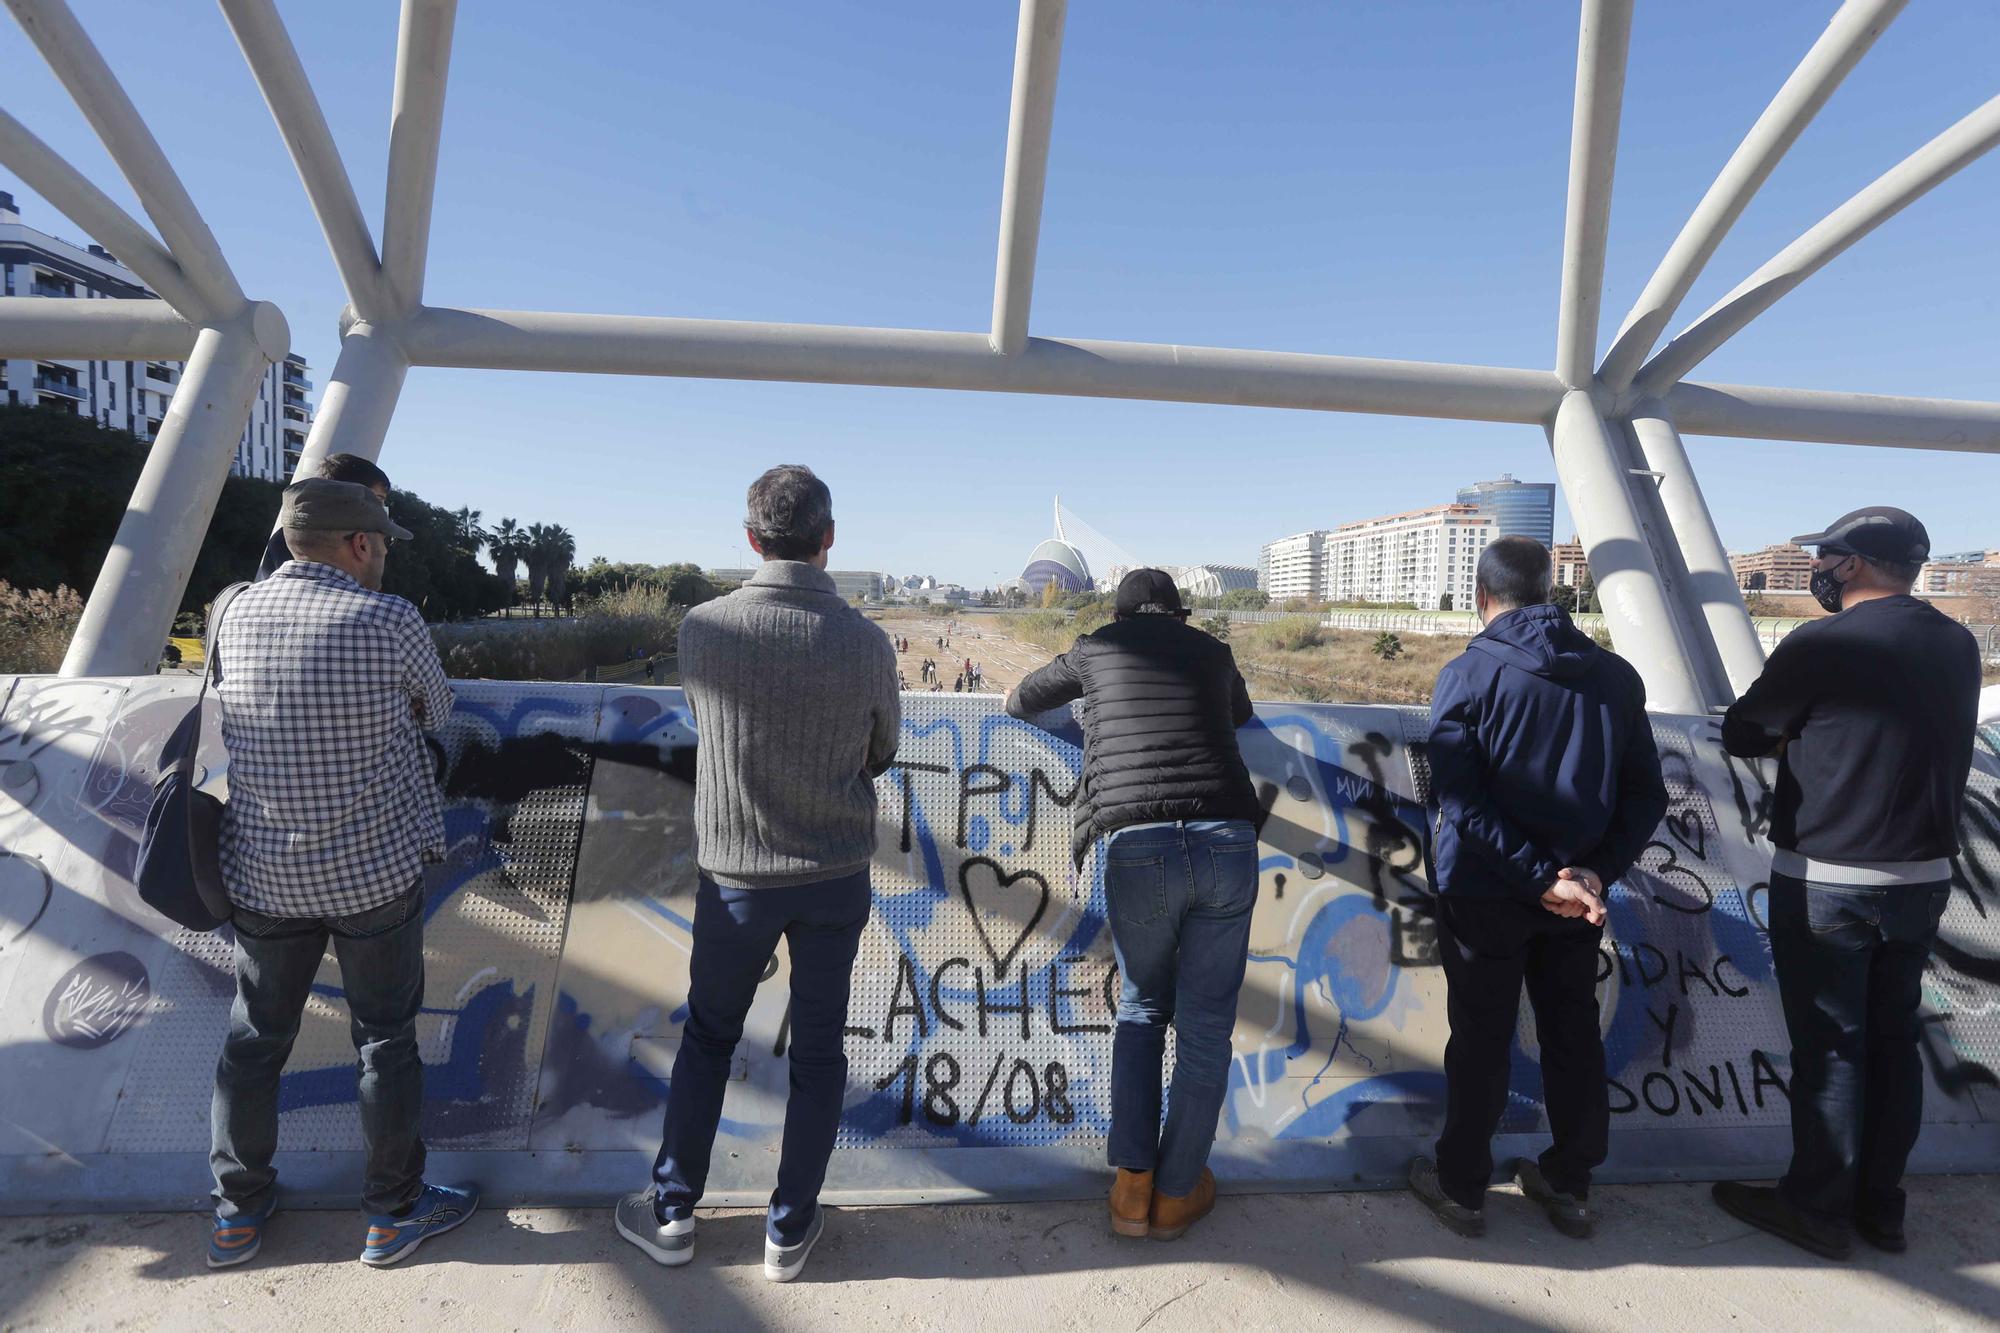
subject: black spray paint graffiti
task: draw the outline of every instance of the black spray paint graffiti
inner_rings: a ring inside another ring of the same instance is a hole
[[[51,1040],[63,1046],[88,1050],[105,1046],[140,1021],[147,1012],[151,996],[149,975],[141,961],[126,952],[107,952],[84,959],[63,976],[50,993],[43,1009],[43,1028]]]

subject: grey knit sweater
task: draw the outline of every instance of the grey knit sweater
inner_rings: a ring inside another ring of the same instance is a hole
[[[679,666],[699,734],[695,803],[698,865],[719,885],[744,888],[784,887],[848,875],[871,861],[876,843],[876,777],[887,770],[897,750],[901,720],[894,652],[884,632],[840,599],[828,574],[802,562],[768,560],[741,590],[691,610],[679,631]]]

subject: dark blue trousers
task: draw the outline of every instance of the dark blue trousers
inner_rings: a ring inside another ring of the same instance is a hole
[[[843,1046],[853,965],[872,900],[868,873],[865,869],[838,879],[784,888],[743,889],[720,887],[703,875],[698,887],[690,964],[689,1011],[671,1076],[662,1143],[654,1168],[656,1210],[662,1221],[689,1216],[703,1194],[733,1057],[758,985],[781,937],[788,941],[791,970],[789,1089],[778,1178],[767,1215],[767,1235],[782,1246],[799,1242],[811,1224],[837,1133],[849,1068]]]

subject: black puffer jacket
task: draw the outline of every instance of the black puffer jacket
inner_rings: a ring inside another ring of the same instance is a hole
[[[1228,646],[1170,615],[1144,614],[1121,620],[1078,639],[1071,650],[1026,678],[1007,701],[1011,715],[1025,719],[1081,698],[1078,714],[1084,736],[1083,790],[1075,808],[1074,853],[1080,867],[1095,838],[1132,825],[1175,820],[1256,820],[1261,812],[1236,740],[1236,728],[1250,720],[1253,708]]]

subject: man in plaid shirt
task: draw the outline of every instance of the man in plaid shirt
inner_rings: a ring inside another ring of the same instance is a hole
[[[412,534],[392,523],[384,503],[361,484],[313,478],[286,489],[280,523],[292,558],[227,604],[215,635],[217,689],[229,766],[229,794],[221,834],[221,866],[232,902],[237,993],[217,1074],[212,1119],[215,1215],[207,1262],[214,1268],[242,1263],[255,1255],[274,1204],[279,1080],[329,940],[338,963],[360,1061],[358,1101],[365,1146],[364,1207],[371,1217],[361,1261],[376,1266],[397,1262],[425,1239],[459,1225],[477,1206],[476,1188],[426,1185],[420,1125],[424,1076],[414,1030],[424,993],[422,865],[443,851],[442,802],[421,731],[444,723],[453,695],[421,615],[408,601],[379,591],[389,545]]]

